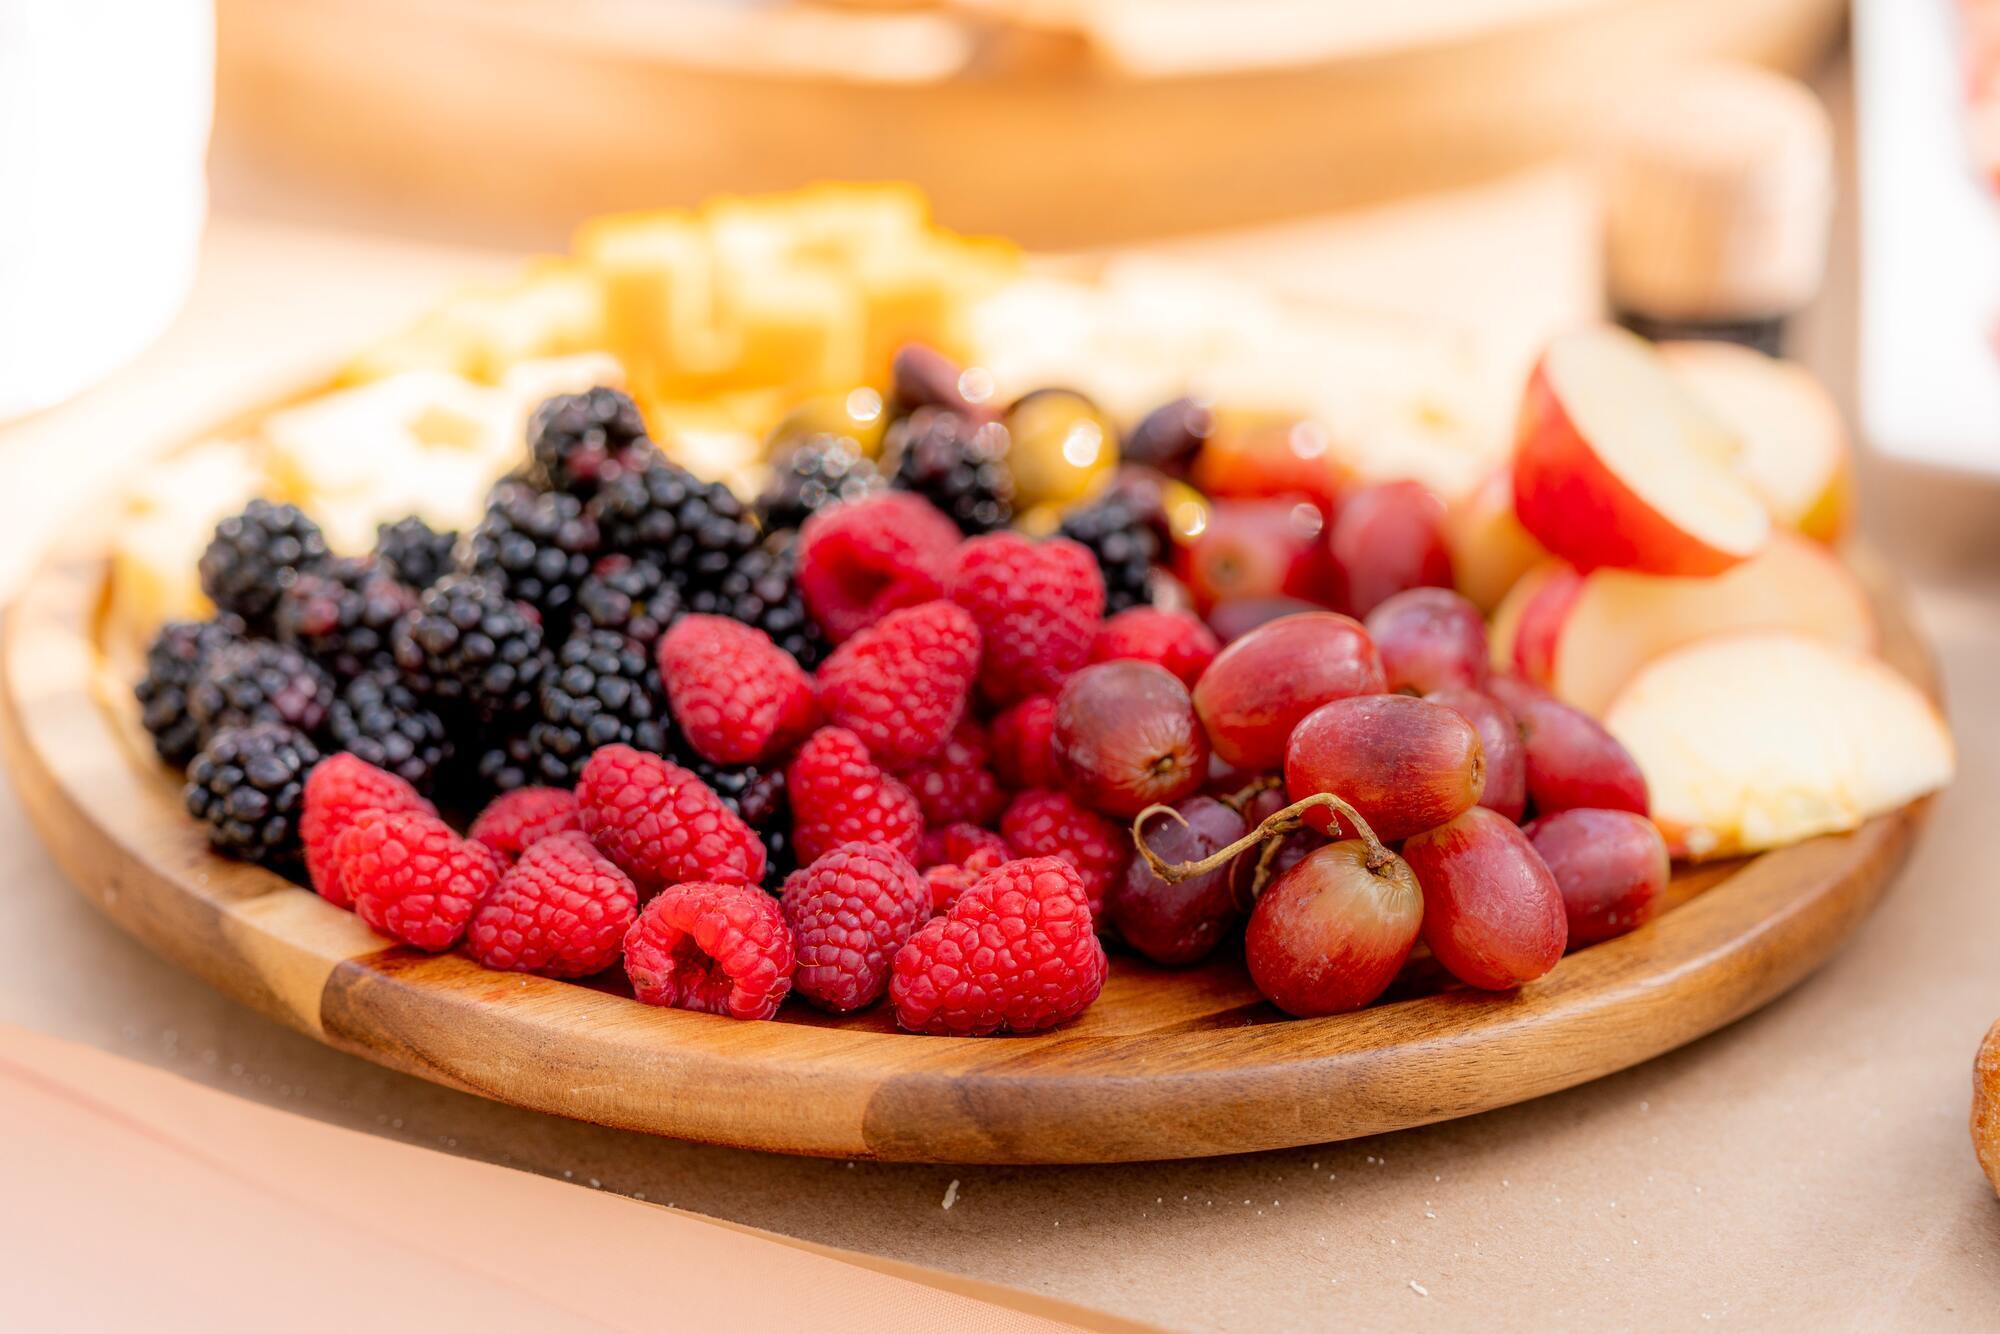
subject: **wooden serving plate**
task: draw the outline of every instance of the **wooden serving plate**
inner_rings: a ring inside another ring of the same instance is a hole
[[[1666,913],[1644,929],[1567,957],[1549,976],[1509,996],[1444,987],[1436,974],[1412,968],[1385,1001],[1355,1015],[1289,1020],[1258,998],[1237,957],[1173,972],[1118,954],[1100,1001],[1072,1026],[1027,1038],[951,1039],[897,1033],[884,1008],[839,1020],[790,1004],[779,1022],[751,1023],[640,1005],[611,982],[583,985],[487,970],[458,955],[428,956],[377,937],[354,916],[267,871],[213,856],[139,727],[124,672],[111,670],[103,637],[109,568],[100,534],[84,533],[47,558],[7,616],[0,648],[0,748],[28,811],[68,878],[104,912],[159,953],[238,999],[328,1044],[433,1081],[538,1110],[677,1137],[791,1153],[942,1162],[1092,1162],[1192,1157],[1324,1142],[1430,1123],[1515,1103],[1620,1070],[1707,1034],[1772,1000],[1823,962],[1871,910],[1906,854],[1926,808],[1922,802],[1854,831],[1736,862],[1679,870]],[[1887,658],[1934,691],[1932,666],[1892,596],[1878,597]]]

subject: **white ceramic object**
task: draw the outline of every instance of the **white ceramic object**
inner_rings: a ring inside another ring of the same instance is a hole
[[[206,209],[205,159],[212,109],[214,30],[211,0],[0,0],[0,421],[65,399],[135,356],[163,330],[183,302],[193,277]]]

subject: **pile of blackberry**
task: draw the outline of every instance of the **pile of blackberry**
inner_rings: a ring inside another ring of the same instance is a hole
[[[568,493],[538,490],[524,479],[508,478],[493,487],[484,517],[467,537],[460,565],[465,572],[488,581],[510,598],[534,608],[549,628],[566,624],[577,589],[589,574],[600,547],[599,530],[580,499]]]
[[[561,647],[538,692],[536,718],[526,735],[535,781],[556,786],[573,787],[590,755],[601,746],[620,743],[660,754],[667,749],[671,732],[667,701],[651,654],[638,642],[613,630],[585,629],[573,634]]]
[[[396,522],[378,525],[372,557],[396,579],[420,592],[451,571],[458,532],[449,530],[438,532],[419,516],[408,516]]]
[[[331,558],[315,568],[298,572],[281,592],[274,610],[274,628],[277,639],[302,651],[342,679],[352,678],[390,661],[390,639],[395,624],[417,604],[417,592],[374,558]]]
[[[865,457],[852,437],[823,433],[809,436],[790,446],[773,463],[773,477],[754,507],[765,532],[797,528],[818,509],[834,503],[859,499],[880,488],[884,482],[872,461]]]
[[[1125,490],[1113,489],[1094,501],[1069,511],[1061,521],[1059,532],[1089,549],[1098,562],[1106,590],[1106,615],[1151,602],[1151,571],[1160,554],[1157,507]]]
[[[676,737],[673,758],[715,791],[722,801],[757,834],[767,852],[765,886],[776,891],[797,864],[791,845],[791,817],[783,766],[762,767],[757,765],[721,766],[704,759]]]
[[[761,630],[811,672],[831,648],[822,630],[807,609],[795,579],[796,533],[777,532],[763,544],[744,552],[712,586],[695,589],[689,596],[689,611],[725,616]]]
[[[1010,438],[1006,426],[994,421],[984,421],[945,407],[922,405],[892,425],[885,438],[885,452],[895,460],[892,485],[921,495],[954,521],[966,535],[976,535],[1007,527],[1014,517],[1014,485],[1009,463]]]

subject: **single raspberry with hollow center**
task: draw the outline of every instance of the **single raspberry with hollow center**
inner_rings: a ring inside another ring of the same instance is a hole
[[[740,1019],[768,1019],[774,1015],[791,987],[795,961],[793,935],[777,901],[756,887],[738,884],[694,881],[667,887],[634,920],[624,939],[625,966],[637,999],[645,1003],[700,1011]]]
[[[689,743],[705,760],[726,765],[754,763],[784,751],[813,728],[816,718],[813,682],[788,652],[778,647],[764,631],[721,616],[693,614],[682,617],[659,641],[656,658],[674,718]]]
[[[943,747],[965,714],[980,658],[980,637],[969,613],[951,602],[939,600],[892,612],[842,643],[818,669],[819,701],[828,721],[856,733],[878,763],[895,770],[927,758]]]
[[[990,749],[984,732],[975,721],[967,719],[937,753],[915,765],[899,771],[898,776],[918,799],[927,828],[959,823],[987,826],[996,820],[1007,798],[990,766]]]
[[[499,855],[483,844],[462,838],[440,819],[425,812],[369,810],[361,813],[335,841],[334,857],[341,881],[352,894],[354,910],[369,926],[417,948],[435,953],[450,948],[463,934],[472,915],[499,878],[503,865]]]
[[[637,914],[637,891],[631,879],[601,855],[582,832],[564,832],[535,842],[500,878],[471,917],[466,934],[466,950],[485,967],[557,977],[580,977],[600,972],[618,961],[624,936]]]
[[[1012,789],[1059,787],[1063,783],[1052,746],[1057,702],[1053,695],[1037,695],[1009,707],[993,719],[989,732],[993,766],[1003,784]]]
[[[782,901],[783,913],[794,931],[797,964],[793,985],[810,1003],[834,1013],[847,1013],[875,1003],[887,990],[893,956],[931,914],[931,890],[905,857],[894,849],[870,844],[846,844],[818,857],[796,881],[789,881]]]
[[[1008,531],[971,538],[958,549],[949,582],[950,598],[970,612],[982,636],[981,690],[993,704],[1004,706],[1033,695],[1052,693],[1070,673],[1085,663],[1104,609],[1105,591],[1098,565],[1088,549],[1070,539],[1056,538],[1036,543]]]
[[[334,854],[336,839],[365,811],[436,813],[434,806],[420,795],[410,783],[351,754],[340,753],[319,762],[308,775],[304,785],[299,827],[309,881],[319,894],[337,907],[352,908],[352,895],[337,873],[338,864]]]
[[[1034,1033],[1065,1023],[1083,1012],[1100,994],[1107,972],[1106,954],[1096,937],[1082,882],[1068,862],[1041,857],[1007,863],[985,875],[955,902],[949,913],[922,926],[894,958],[890,995],[898,1024],[912,1032],[975,1037],[999,1032]]]
[[[801,528],[798,540],[796,582],[810,612],[833,641],[843,641],[892,611],[940,598],[961,534],[954,523],[924,500],[908,492],[891,491],[817,510]]]
[[[506,793],[492,800],[472,822],[467,836],[486,845],[511,863],[543,839],[582,829],[580,808],[574,793],[562,788],[529,786]]]
[[[836,727],[823,727],[801,746],[787,770],[787,788],[792,810],[795,854],[805,864],[843,844],[854,842],[885,845],[908,857],[915,857],[923,830],[923,817],[916,799],[908,788],[873,762],[867,749],[852,732]]]
[[[1054,856],[1065,860],[1078,871],[1093,916],[1101,914],[1105,892],[1123,876],[1134,849],[1127,829],[1082,805],[1064,791],[1032,790],[1018,794],[1002,815],[1001,833],[1018,857]]]
[[[690,881],[761,883],[767,852],[757,834],[693,773],[660,757],[619,743],[598,749],[585,764],[576,790],[583,830],[606,856],[636,882],[643,896],[667,885]]]
[[[1188,612],[1143,606],[1131,608],[1105,620],[1098,628],[1088,655],[1091,663],[1130,659],[1154,662],[1166,668],[1191,689],[1221,649],[1220,641],[1200,619]]]

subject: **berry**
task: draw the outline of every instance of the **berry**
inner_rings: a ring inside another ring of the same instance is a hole
[[[716,765],[694,754],[684,754],[680,762],[713,790],[722,803],[756,833],[766,849],[765,885],[781,883],[795,867],[791,844],[791,819],[784,768],[751,765],[731,766]]]
[[[756,886],[765,872],[765,849],[750,828],[691,772],[660,757],[616,743],[598,750],[584,766],[576,790],[584,832],[646,892],[689,881],[734,881]]]
[[[920,497],[904,492],[887,492],[853,503],[830,506],[813,515],[799,531],[796,578],[807,608],[832,641],[840,642],[894,610],[931,601],[941,596],[961,534],[953,523]]]
[[[511,863],[542,840],[582,829],[580,808],[574,793],[560,788],[533,786],[520,788],[494,799],[473,821],[467,836],[486,845]]]
[[[856,733],[878,763],[890,768],[907,767],[940,750],[964,716],[980,661],[981,639],[969,613],[953,603],[940,600],[892,612],[843,642],[818,669],[819,702],[829,721]]]
[[[1228,644],[1192,689],[1195,706],[1215,753],[1227,764],[1253,774],[1276,769],[1283,763],[1287,741],[1297,724],[1311,711],[1332,700],[1384,692],[1386,685],[1380,658],[1360,623],[1330,612],[1317,611],[1280,618],[1262,625]]]
[[[990,732],[993,765],[1002,783],[1011,789],[1059,787],[1063,779],[1054,755],[1053,742],[1056,703],[1054,695],[1037,695],[1004,710],[993,719]]]
[[[969,381],[960,367],[942,352],[922,343],[904,343],[892,356],[890,376],[890,407],[896,416],[905,416],[923,407],[944,408],[967,415],[975,415],[980,411],[967,395]]]
[[[963,722],[937,753],[913,766],[899,771],[898,776],[918,800],[927,829],[956,824],[984,826],[996,820],[1007,799],[990,766],[990,749],[982,729],[972,719]]]
[[[476,800],[492,794],[504,794],[532,784],[538,767],[537,758],[526,730],[515,730],[510,726],[495,736],[489,736],[485,745],[470,753],[463,768],[463,777],[469,781],[470,790]],[[526,720],[506,719],[508,725],[517,725]]]
[[[1127,462],[1167,470],[1175,470],[1186,466],[1215,432],[1214,413],[1205,403],[1193,398],[1184,397],[1167,402],[1147,413],[1126,435],[1120,457]]]
[[[1209,744],[1186,687],[1165,668],[1150,662],[1120,661],[1087,665],[1068,680],[1057,695],[1053,748],[1067,787],[1094,809],[1128,820],[1150,804],[1175,802],[1196,792],[1209,774]]]
[[[625,935],[637,916],[637,890],[630,879],[602,856],[580,831],[540,839],[501,875],[471,916],[465,935],[466,951],[485,967],[563,978],[589,976],[618,962]]]
[[[766,532],[798,528],[813,513],[831,504],[861,499],[882,487],[882,480],[873,463],[862,455],[855,441],[843,435],[823,433],[802,438],[773,463],[773,477],[756,502],[755,511]]]
[[[220,610],[240,616],[253,630],[264,631],[281,592],[299,571],[317,567],[328,558],[328,549],[320,528],[295,506],[254,499],[238,514],[221,520],[198,563],[201,589]]]
[[[971,613],[984,645],[979,682],[989,700],[1003,706],[1035,694],[1051,693],[1085,660],[1104,607],[1104,587],[1094,559],[1082,545],[1060,538],[1036,544],[1012,533],[997,533],[967,540],[957,553],[950,579],[950,598]]]
[[[383,667],[354,678],[341,687],[328,713],[327,732],[336,747],[395,774],[421,790],[429,790],[441,766],[452,752],[444,719],[404,684],[393,667]]]
[[[309,882],[321,896],[340,908],[352,907],[352,897],[339,874],[334,852],[337,839],[364,811],[417,811],[435,815],[435,809],[408,782],[351,754],[335,754],[314,765],[305,780],[299,830]]]
[[[1422,890],[1422,938],[1440,964],[1463,983],[1485,990],[1508,990],[1546,974],[1560,960],[1567,942],[1567,918],[1563,896],[1552,873],[1526,835],[1508,819],[1482,807],[1473,807],[1449,822],[1408,839],[1401,851]]]
[[[455,530],[435,531],[422,518],[412,515],[392,523],[378,525],[372,556],[393,578],[420,592],[451,571],[458,535]]]
[[[813,734],[799,749],[787,769],[787,784],[793,815],[795,854],[806,864],[843,843],[860,842],[888,846],[907,857],[916,856],[924,822],[915,796],[900,782],[873,763],[864,744],[852,732],[836,727],[824,727]]]
[[[1427,911],[1426,896],[1409,864],[1385,849],[1378,855],[1368,844],[1354,839],[1318,848],[1271,882],[1257,901],[1244,931],[1245,961],[1254,983],[1265,997],[1290,1015],[1310,1017],[1358,1009],[1379,997],[1399,973],[1415,942]]]
[[[484,516],[468,536],[463,566],[471,574],[489,579],[509,596],[538,610],[546,627],[566,622],[580,584],[589,575],[600,541],[597,525],[585,514],[583,502],[566,493],[539,491],[524,481],[505,478],[492,489]]]
[[[1514,715],[1524,743],[1526,792],[1538,816],[1573,808],[1621,809],[1647,815],[1650,804],[1647,782],[1630,752],[1595,719],[1534,686],[1510,677],[1495,676],[1489,680],[1488,691]]]
[[[334,695],[333,682],[326,672],[296,649],[263,640],[251,640],[223,646],[208,656],[187,693],[188,712],[206,737],[224,728],[264,722],[281,722],[309,735],[318,733],[325,723]]]
[[[793,936],[777,900],[759,890],[735,883],[690,882],[667,887],[650,902],[627,931],[624,942],[625,966],[637,999],[646,1004],[671,1006],[749,1020],[770,1019],[791,987],[795,961]]]
[[[1484,782],[1479,803],[1518,823],[1525,812],[1527,799],[1525,746],[1518,722],[1510,710],[1491,695],[1467,688],[1453,688],[1427,694],[1423,698],[1453,710],[1470,723],[1479,735],[1484,763]]]
[[[1476,606],[1451,589],[1424,587],[1405,590],[1386,598],[1367,615],[1366,628],[1382,659],[1389,690],[1423,694],[1453,689],[1482,689],[1490,669],[1486,622]]]
[[[901,853],[875,845],[847,844],[821,855],[783,892],[782,909],[796,939],[795,989],[812,1004],[834,1013],[846,1013],[871,1005],[887,991],[893,957],[931,913],[931,890]]]
[[[926,831],[921,841],[916,865],[924,869],[945,865],[963,865],[976,856],[996,855],[1002,860],[1012,859],[1012,850],[1001,836],[988,829],[964,823],[955,823]]]
[[[1001,833],[1018,857],[1058,857],[1077,870],[1093,916],[1101,912],[1105,894],[1124,874],[1133,851],[1129,835],[1123,827],[1080,805],[1068,793],[1030,789],[1016,796],[1001,817]]]
[[[1541,817],[1522,830],[1555,879],[1561,894],[1567,921],[1567,948],[1571,950],[1628,933],[1654,916],[1672,873],[1665,840],[1649,818],[1628,811],[1572,808]]]
[[[644,465],[654,454],[644,420],[632,398],[618,389],[600,386],[580,393],[555,396],[538,405],[527,426],[527,447],[536,484],[586,498],[603,482]]]
[[[1088,658],[1093,663],[1132,659],[1160,664],[1191,689],[1222,648],[1214,633],[1189,612],[1148,607],[1132,607],[1111,616],[1098,627]]]
[[[805,669],[811,671],[825,655],[828,641],[810,614],[796,580],[796,544],[791,534],[780,534],[741,555],[712,587],[692,589],[688,598],[691,611],[721,615],[761,630]]]
[[[1172,966],[1191,964],[1209,955],[1242,914],[1231,881],[1232,864],[1171,884],[1159,876],[1144,859],[1134,857],[1124,876],[1111,885],[1105,896],[1105,916],[1129,946],[1151,961]],[[1163,813],[1148,820],[1143,831],[1149,849],[1170,864],[1204,859],[1243,836],[1247,829],[1244,817],[1229,806],[1208,796],[1195,796],[1178,805],[1179,821]]]
[[[719,764],[743,764],[779,755],[812,728],[817,716],[812,679],[762,631],[719,616],[686,615],[661,639],[657,651],[659,671],[674,718],[688,744],[704,758]]]
[[[679,586],[654,562],[613,555],[600,560],[591,574],[578,586],[573,608],[572,630],[593,629],[615,631],[637,641],[649,654],[667,629],[681,614],[685,606]]]
[[[1429,586],[1449,588],[1454,584],[1451,556],[1444,532],[1445,508],[1441,500],[1418,481],[1405,480],[1376,483],[1359,489],[1343,503],[1333,523],[1329,541],[1337,578],[1344,588],[1346,605],[1358,616],[1366,617],[1391,595],[1410,589]]]
[[[308,736],[284,724],[267,722],[218,730],[190,762],[184,792],[185,807],[192,816],[207,823],[209,844],[226,855],[277,867],[289,862],[299,850],[299,821],[306,775],[320,755]]]
[[[417,610],[397,625],[392,641],[396,662],[419,691],[442,701],[465,704],[484,722],[523,712],[531,705],[546,664],[541,625],[532,611],[510,597],[494,582],[469,575],[452,575],[423,592]]]
[[[987,873],[1014,858],[1004,840],[990,831],[966,825],[950,826],[934,846],[931,834],[926,834],[924,852],[926,859],[938,854],[922,872],[931,896],[932,914],[947,912],[955,900]]]
[[[1054,1027],[1080,1015],[1101,992],[1109,964],[1095,934],[1083,884],[1070,864],[1054,858],[1040,857],[1006,864],[990,872],[957,899],[948,913],[925,924],[895,956],[889,992],[898,1024],[912,1032],[974,1037],[998,1032],[1031,1033]]]
[[[240,642],[245,632],[241,619],[222,612],[210,620],[169,622],[161,627],[147,649],[145,672],[134,691],[141,708],[141,719],[161,759],[178,768],[184,767],[200,746],[200,726],[189,713],[187,695],[210,656],[219,649]]]
[[[1286,498],[1213,501],[1205,524],[1190,540],[1174,549],[1174,570],[1188,589],[1197,609],[1205,614],[1226,603],[1288,597],[1319,604],[1332,601],[1332,561],[1324,538],[1325,514],[1313,504],[1295,495]]]
[[[724,575],[739,558],[757,544],[760,535],[741,503],[723,484],[704,482],[676,464],[658,458],[637,471],[625,472],[604,484],[587,509],[599,528],[604,550],[651,560],[685,587],[709,584]]]
[[[1380,838],[1393,843],[1445,823],[1479,802],[1485,783],[1484,750],[1473,724],[1453,708],[1410,696],[1385,694],[1335,700],[1314,711],[1297,725],[1287,746],[1284,769],[1287,791],[1294,802],[1319,793],[1331,793],[1349,802]],[[1324,805],[1306,812],[1306,823],[1331,835],[1347,827]]]
[[[527,732],[537,781],[558,786],[573,786],[585,762],[600,747],[620,742],[654,754],[665,750],[671,735],[666,702],[646,652],[638,643],[612,630],[585,630],[572,635],[558,651],[538,690],[536,719]]]
[[[393,626],[416,605],[417,594],[373,560],[336,557],[311,570],[299,572],[280,595],[274,613],[275,637],[312,657],[341,680],[350,679],[391,661],[390,642]]]
[[[1117,464],[1118,427],[1096,403],[1074,390],[1047,386],[1024,395],[1009,406],[1002,419],[1011,437],[1010,463],[1015,479],[1017,507],[1027,509],[1042,506],[1067,506],[1098,489]]]
[[[1008,464],[1009,438],[1006,428],[995,421],[982,421],[944,407],[922,406],[891,426],[885,438],[885,448],[897,461],[892,485],[923,496],[967,534],[978,534],[1006,527],[1012,521],[1014,488]]]
[[[429,953],[447,950],[459,940],[478,905],[492,889],[502,870],[500,857],[484,845],[461,838],[437,816],[419,811],[368,810],[359,814],[334,842],[335,873],[352,897],[354,910],[371,928]]]
[[[1062,520],[1058,533],[1086,547],[1097,562],[1105,589],[1106,612],[1116,613],[1151,603],[1151,571],[1160,554],[1160,540],[1155,529],[1156,513],[1141,505],[1134,496],[1114,490],[1094,502],[1071,510]]]

